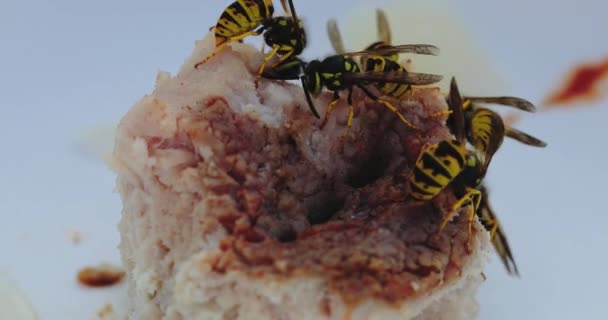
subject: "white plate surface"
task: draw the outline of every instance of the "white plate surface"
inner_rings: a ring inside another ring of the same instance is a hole
[[[229,1],[57,1],[30,0],[0,4],[0,87],[2,156],[0,157],[0,301],[7,297],[25,297],[40,319],[96,319],[96,311],[111,302],[119,314],[124,306],[124,284],[110,289],[84,289],[74,281],[78,268],[102,262],[119,263],[119,238],[116,226],[120,216],[120,198],[113,192],[115,178],[99,159],[100,152],[108,151],[111,128],[136,100],[151,90],[158,69],[175,72],[191,50],[195,39],[202,37]],[[488,181],[492,189],[492,202],[508,233],[522,276],[521,279],[509,278],[495,258],[486,270],[487,280],[480,291],[481,319],[605,319],[608,232],[606,231],[605,183],[608,181],[607,165],[608,107],[605,101],[576,112],[552,111],[527,117],[518,126],[548,141],[549,147],[540,151],[507,141],[494,161]],[[452,1],[453,12],[444,19],[462,18],[462,24],[426,40],[415,38],[423,33],[415,29],[446,25],[437,12],[420,12],[409,26],[403,20],[412,15],[398,11],[430,9],[432,4],[443,4],[445,1],[433,0],[427,9],[387,1],[359,1],[367,10],[353,8],[353,1],[295,1],[301,16],[306,18],[311,40],[310,50],[304,56],[310,58],[331,53],[325,34],[325,20],[337,15],[349,47],[356,48],[374,39],[372,14],[355,23],[350,18],[377,6],[391,8],[389,18],[399,20],[394,42],[433,41],[459,36],[468,28],[469,43],[484,56],[496,72],[476,74],[460,84],[469,92],[495,86],[498,94],[515,94],[539,103],[570,67],[581,61],[599,61],[608,57],[608,3],[601,1]],[[459,63],[458,77],[471,77],[471,72],[478,72],[477,59],[467,59],[466,54]],[[74,246],[67,236],[75,230],[83,234],[82,242]],[[0,310],[0,320],[16,319],[12,310]]]

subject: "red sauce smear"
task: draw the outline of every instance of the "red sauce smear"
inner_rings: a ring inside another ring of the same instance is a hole
[[[570,73],[564,85],[558,90],[549,96],[543,103],[545,107],[572,104],[578,102],[593,102],[600,99],[603,95],[608,95],[608,90],[601,92],[599,85],[604,79],[608,79],[608,58],[598,63],[589,63],[583,64],[573,69]]]
[[[111,286],[120,282],[125,276],[125,272],[121,268],[115,267],[108,265],[101,265],[96,267],[86,267],[82,269],[78,272],[78,281],[82,284],[89,287],[104,287]]]

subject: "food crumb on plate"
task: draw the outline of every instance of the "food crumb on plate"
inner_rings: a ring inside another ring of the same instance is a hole
[[[125,277],[125,272],[123,268],[115,266],[108,264],[102,264],[95,267],[86,267],[81,269],[78,273],[78,282],[85,286],[90,287],[108,287],[116,284],[120,282]]]
[[[83,241],[84,237],[83,233],[77,230],[68,230],[66,233],[66,239],[71,243],[74,245],[78,245]]]
[[[115,313],[112,305],[111,304],[107,304],[99,310],[97,312],[98,319],[103,320],[117,320],[118,318]]]

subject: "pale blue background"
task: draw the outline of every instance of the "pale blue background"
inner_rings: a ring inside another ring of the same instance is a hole
[[[158,69],[175,72],[191,51],[194,40],[203,36],[229,1],[65,1],[2,1],[0,7],[0,135],[2,141],[0,164],[0,270],[6,271],[24,290],[43,319],[90,319],[103,303],[121,301],[124,288],[82,291],[74,282],[75,272],[84,265],[104,261],[118,261],[116,223],[119,217],[120,203],[117,195],[111,193],[115,178],[100,161],[94,161],[75,148],[74,142],[84,128],[115,122],[144,94],[151,90]],[[495,159],[489,180],[493,192],[492,201],[508,232],[523,279],[509,279],[496,259],[487,269],[488,280],[480,291],[481,319],[606,319],[608,216],[605,203],[608,159],[606,148],[608,110],[605,102],[592,108],[581,109],[577,112],[554,112],[526,118],[519,127],[549,141],[549,148],[537,151],[508,141]],[[459,1],[456,10],[467,19],[467,25],[494,61],[511,81],[512,93],[539,102],[570,65],[584,59],[598,60],[608,55],[608,42],[606,38],[608,5],[603,1],[492,1]],[[311,58],[331,52],[323,28],[328,17],[347,15],[354,1],[336,0],[332,1],[297,1],[298,12],[307,19],[311,45],[305,56]],[[86,234],[83,244],[74,247],[65,240],[65,231],[76,229]],[[383,2],[368,1],[368,6],[381,6]]]

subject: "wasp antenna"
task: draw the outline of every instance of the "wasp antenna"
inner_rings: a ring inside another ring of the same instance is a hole
[[[310,110],[316,118],[320,119],[320,116],[317,111],[312,100],[309,89],[308,88],[305,81],[305,77],[301,76],[300,78],[305,95],[308,105]]]
[[[292,0],[288,0],[290,12],[293,19],[296,25],[297,26],[299,22],[299,20],[298,20],[294,5]]]

